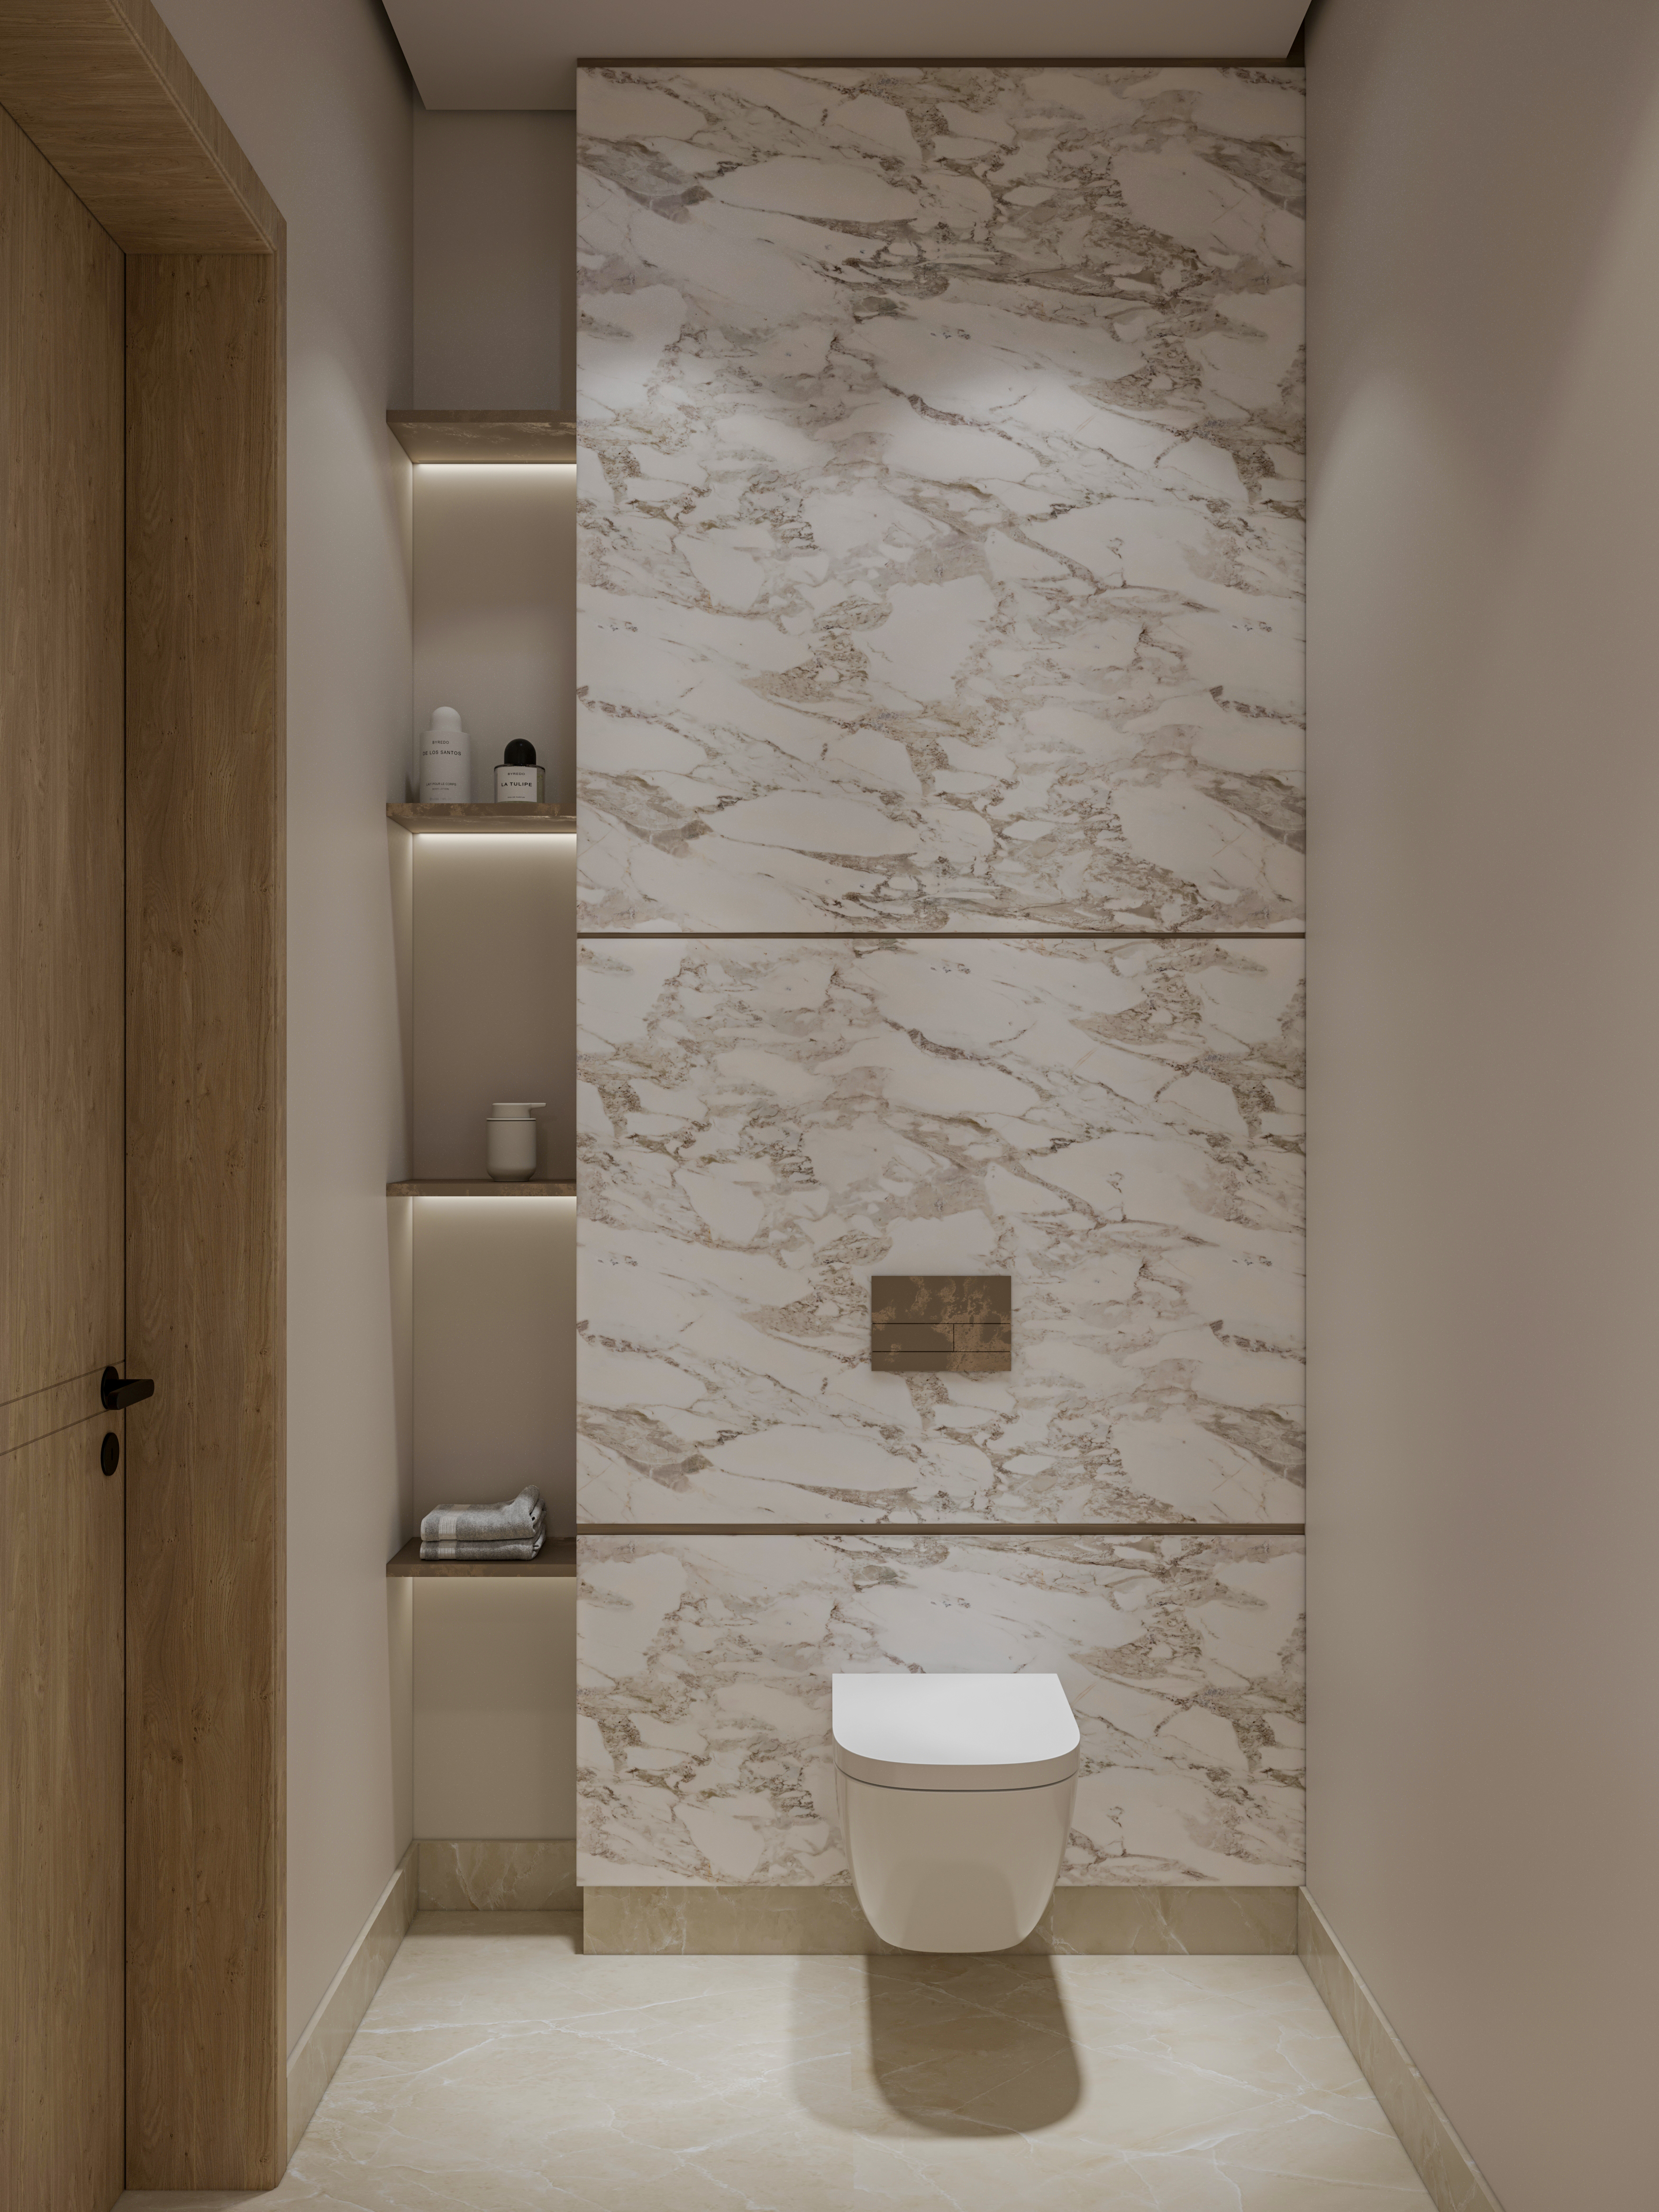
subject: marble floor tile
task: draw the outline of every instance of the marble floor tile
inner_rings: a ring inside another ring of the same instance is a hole
[[[1428,2212],[1431,2203],[1296,1958],[583,1957],[578,1914],[421,1914],[386,1978],[282,2185],[269,2193],[127,2194],[126,2212],[228,2212],[231,2206],[310,2206],[331,2212]]]

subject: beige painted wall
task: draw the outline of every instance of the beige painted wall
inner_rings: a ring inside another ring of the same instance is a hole
[[[542,112],[429,112],[416,103],[414,140],[415,248],[414,405],[433,407],[574,410],[574,116]]]
[[[289,243],[289,1724],[288,1995],[290,2043],[327,1987],[410,1838],[406,1628],[389,1609],[384,1562],[400,1540],[410,1492],[406,1368],[398,1341],[397,1224],[389,1231],[384,1183],[407,1172],[407,1128],[394,911],[408,840],[389,849],[384,804],[404,795],[410,725],[410,470],[385,430],[385,409],[410,400],[412,100],[400,57],[374,0],[158,0],[162,15],[287,217]]]
[[[575,1582],[546,1578],[500,1581],[432,1580],[405,1585],[415,1591],[414,1744],[416,1834],[435,1839],[568,1838],[575,1834]]]
[[[1659,454],[1659,17],[1644,0],[1565,11],[1545,0],[1323,0],[1310,31],[1311,484],[1310,1887],[1510,2212],[1651,2203],[1652,1990],[1659,1978],[1659,1670],[1653,1630],[1659,1534],[1651,1376],[1659,1328],[1659,747],[1651,672]]]

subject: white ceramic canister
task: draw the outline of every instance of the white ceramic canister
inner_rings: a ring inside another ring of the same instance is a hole
[[[430,725],[422,738],[420,770],[420,801],[423,804],[467,804],[471,802],[471,742],[456,708],[442,705],[434,710]]]
[[[496,1180],[526,1180],[533,1177],[537,1164],[538,1126],[533,1117],[535,1109],[545,1107],[546,1101],[514,1102],[494,1102],[487,1126],[487,1162],[489,1176]]]

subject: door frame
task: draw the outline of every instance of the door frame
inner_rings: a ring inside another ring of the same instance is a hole
[[[10,0],[0,14],[0,101],[126,256],[126,1306],[128,1372],[155,1376],[157,1395],[126,1422],[126,2185],[139,2189],[254,2189],[274,2185],[287,2166],[285,1927],[285,236],[283,218],[148,0]]]

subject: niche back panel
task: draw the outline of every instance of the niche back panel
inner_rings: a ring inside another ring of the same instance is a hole
[[[1303,1519],[1301,943],[1227,940],[619,939],[580,946],[578,1350],[580,1519],[591,1523],[905,1522],[1297,1523]],[[872,1372],[871,1277],[952,1273],[1010,1276],[1016,1325],[1008,1373]]]
[[[1299,70],[1030,67],[589,69],[580,75],[579,784],[584,929],[1296,931],[1302,917],[1303,627],[1303,95]]]

